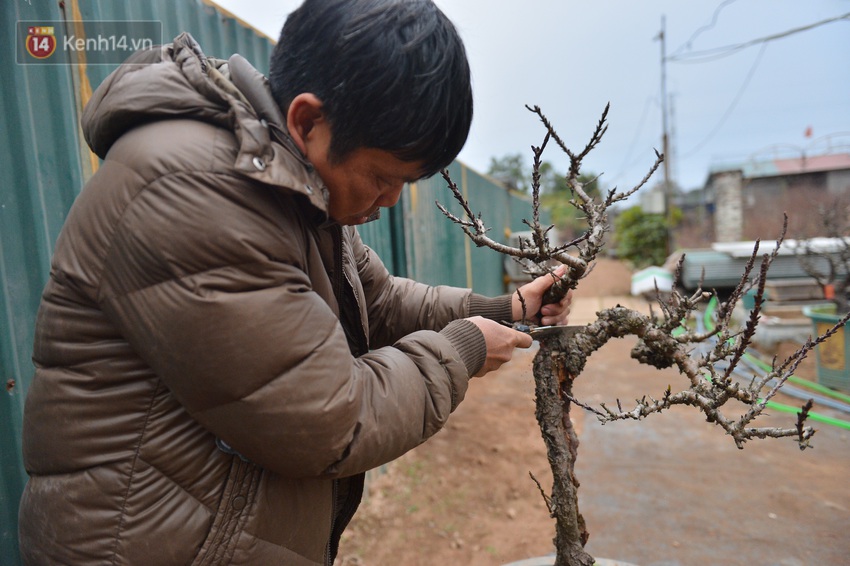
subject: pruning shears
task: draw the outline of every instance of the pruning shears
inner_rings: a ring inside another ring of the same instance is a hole
[[[569,337],[584,326],[579,325],[563,325],[541,326],[534,327],[527,325],[519,324],[515,326],[516,330],[527,333],[534,339],[538,339],[541,337],[562,334]]]

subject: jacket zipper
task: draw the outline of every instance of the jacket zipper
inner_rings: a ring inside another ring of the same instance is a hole
[[[362,318],[360,300],[354,286],[345,270],[343,262],[343,230],[341,226],[337,225],[331,229],[334,251],[334,273],[333,288],[340,310],[340,319],[348,339],[356,343],[355,347],[358,351],[353,355],[361,355],[368,352],[368,339]],[[339,538],[335,532],[338,524],[338,518],[344,520],[341,524],[344,529],[354,513],[362,496],[363,484],[359,484],[357,493],[351,491],[351,484],[342,508],[338,509],[339,485],[340,480],[334,479],[332,485],[332,510],[330,534],[326,549],[326,566],[332,566],[334,546],[336,543],[338,551]],[[357,320],[359,333],[353,328],[348,328],[354,324],[351,319],[355,315]],[[352,308],[356,310],[353,314],[347,311]],[[352,503],[353,496],[357,503]],[[353,298],[354,305],[349,304]],[[347,324],[343,319],[349,319]],[[349,337],[349,333],[354,335]]]
[[[360,333],[357,337],[358,341],[358,348],[359,350],[358,355],[362,355],[369,352],[368,339],[362,318],[360,315],[361,301],[354,286],[343,269],[343,275],[354,299],[354,306],[357,310],[357,318],[359,322]]]
[[[334,256],[333,260],[334,278],[333,285],[334,295],[341,309],[343,305],[342,300],[343,281],[344,277],[342,273],[343,268],[342,247],[342,234],[341,227],[337,225],[331,229],[333,244],[333,250]],[[342,316],[342,311],[339,315]]]
[[[342,248],[341,227],[336,226],[331,229],[334,253],[334,275],[333,286],[334,296],[342,309],[342,299],[343,277],[340,275],[342,270]],[[332,554],[332,547],[337,515],[338,479],[332,480],[332,491],[331,522],[326,551],[326,566],[332,566],[333,559]]]
[[[360,300],[354,286],[345,271],[343,260],[342,246],[343,242],[342,226],[336,225],[332,231],[334,247],[334,292],[340,311],[339,316],[348,337],[351,332],[350,338],[357,350],[351,352],[357,356],[362,355],[369,351],[369,341],[360,311]],[[348,301],[349,292],[354,301],[352,306],[355,310],[354,314],[344,311]],[[359,334],[353,326],[353,321],[347,325],[342,319],[353,317],[357,319],[356,324],[360,330]]]
[[[331,517],[330,532],[328,538],[326,549],[325,566],[332,566],[332,559],[331,555],[332,551],[332,541],[336,524],[337,508],[338,480],[334,479],[332,482],[332,494]]]

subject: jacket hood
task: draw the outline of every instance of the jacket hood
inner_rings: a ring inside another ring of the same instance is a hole
[[[209,123],[231,131],[236,138],[238,153],[234,166],[240,173],[264,183],[287,188],[303,195],[326,216],[328,190],[311,165],[300,152],[286,130],[284,117],[273,98],[266,78],[238,53],[225,60],[206,57],[192,35],[183,32],[172,43],[135,53],[97,88],[84,110],[81,121],[84,137],[94,153],[103,159],[115,141],[132,128],[152,121],[172,119],[193,119]]]

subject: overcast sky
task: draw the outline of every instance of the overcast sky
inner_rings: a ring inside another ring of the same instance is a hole
[[[599,147],[586,160],[585,172],[602,173],[603,186],[626,188],[640,180],[654,159],[653,148],[661,149],[661,43],[657,39],[664,16],[666,22],[667,80],[671,179],[687,190],[702,186],[711,165],[850,150],[850,0],[434,0],[458,28],[466,46],[473,76],[475,115],[469,139],[458,159],[475,169],[486,173],[491,158],[519,152],[531,160],[530,146],[542,142],[543,127],[524,105],[540,105],[566,143],[578,151],[584,147],[607,101],[611,103],[609,130]],[[299,5],[301,0],[216,0],[222,6],[269,36],[276,38],[287,14]],[[566,160],[552,144],[544,157],[565,171]],[[793,33],[788,32],[843,15],[841,20]]]

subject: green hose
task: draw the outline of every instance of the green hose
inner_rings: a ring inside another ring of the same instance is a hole
[[[793,375],[788,378],[789,382],[806,387],[814,391],[831,397],[846,403],[850,403],[850,395],[846,395],[817,383]],[[704,322],[706,327],[710,332],[714,327],[712,317],[717,304],[717,297],[713,297],[709,300],[704,317]],[[771,371],[772,367],[762,360],[745,352],[744,356],[747,360],[757,365],[762,369],[766,371]]]
[[[805,387],[815,392],[823,394],[844,402],[850,404],[850,395],[846,395],[822,385],[793,375],[788,377],[788,381]],[[764,370],[770,372],[772,369],[771,365],[756,357],[746,353],[744,354],[746,359],[757,365]]]
[[[808,418],[814,421],[829,424],[843,429],[850,430],[850,422],[809,411]],[[783,412],[796,414],[800,412],[800,408],[771,401],[769,401],[767,407]]]
[[[791,375],[787,381],[797,384],[844,402],[850,403],[850,397],[819,384]],[[828,424],[850,430],[850,422],[813,412],[808,414],[811,420]],[[717,299],[715,295],[709,300],[703,319],[706,328],[710,331],[714,329],[712,317],[717,305]],[[799,412],[799,408],[778,403],[773,401],[768,401],[767,407],[783,412],[795,413]],[[745,352],[744,357],[766,371],[772,371],[772,366]]]

